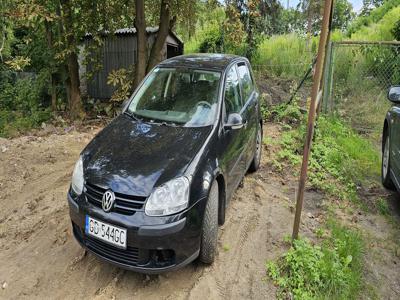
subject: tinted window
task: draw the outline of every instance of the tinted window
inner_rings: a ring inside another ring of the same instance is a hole
[[[242,106],[240,92],[239,81],[235,66],[233,66],[229,71],[227,74],[226,84],[225,91],[225,104],[226,110],[227,116],[228,114],[236,112],[240,112]]]
[[[251,76],[248,68],[246,64],[244,63],[239,63],[238,66],[239,77],[241,82],[242,89],[244,102],[246,102],[250,96],[254,89],[254,88]]]

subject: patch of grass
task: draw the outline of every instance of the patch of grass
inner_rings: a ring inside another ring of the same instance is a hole
[[[385,215],[385,216],[390,214],[390,209],[387,200],[381,197],[377,199],[376,204],[377,209],[380,214]]]
[[[266,266],[268,275],[278,287],[277,297],[283,299],[356,299],[360,292],[362,285],[362,264],[363,240],[359,234],[346,228],[333,223],[329,223],[330,235],[323,239],[321,243],[317,245],[313,244],[307,239],[301,239],[294,241],[293,245],[285,255],[275,262],[268,262]]]
[[[267,136],[266,135],[263,139],[263,144],[267,146],[270,146],[274,144],[274,142],[272,138],[273,137]]]
[[[372,143],[356,133],[347,125],[335,117],[330,117],[320,116],[315,131],[315,135],[309,165],[309,181],[312,186],[340,199],[346,199],[354,201],[358,199],[356,186],[360,184],[368,184],[378,178],[380,173],[380,161],[379,154]],[[281,148],[277,155],[280,160],[285,161],[292,165],[298,166],[301,161],[306,129],[304,117],[300,125],[288,131],[283,134],[280,142]]]

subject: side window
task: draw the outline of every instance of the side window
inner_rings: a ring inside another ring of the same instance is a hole
[[[230,114],[231,113],[237,113],[241,110],[242,106],[240,92],[239,81],[235,66],[233,66],[228,72],[225,87],[225,98],[226,116]]]
[[[250,96],[254,89],[254,87],[251,75],[247,66],[246,63],[242,62],[238,64],[238,69],[240,81],[242,89],[244,102],[246,102]]]

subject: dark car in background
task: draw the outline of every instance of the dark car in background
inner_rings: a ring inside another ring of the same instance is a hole
[[[217,249],[218,225],[223,224],[228,203],[247,171],[256,171],[260,164],[262,139],[262,120],[260,110],[259,96],[248,60],[238,56],[210,54],[175,57],[162,62],[149,73],[124,107],[121,113],[86,146],[75,166],[68,198],[74,236],[82,246],[102,259],[127,269],[149,273],[157,273],[182,267],[197,258],[206,263],[212,263]]]
[[[382,182],[385,187],[392,190],[397,189],[400,193],[400,86],[393,86],[389,89],[388,98],[393,104],[386,116],[384,124],[382,143]]]

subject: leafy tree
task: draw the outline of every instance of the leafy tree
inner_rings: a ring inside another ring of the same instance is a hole
[[[355,14],[353,11],[353,7],[351,3],[350,4],[348,0],[335,0],[334,4],[334,8],[332,22],[332,29],[334,29],[345,30],[348,26],[355,16]]]
[[[382,5],[385,1],[386,0],[363,0],[363,4],[360,15],[363,16],[368,16],[371,12],[374,9]]]
[[[149,1],[135,0],[135,26],[137,31],[138,54],[134,82],[135,87],[144,78],[145,74],[151,70],[155,65],[161,61],[163,48],[166,39],[169,33],[174,27],[178,19],[184,24],[193,16],[195,16],[195,11],[196,5],[193,5],[194,1],[190,0],[176,1],[178,0],[160,0],[162,1],[152,0]],[[158,31],[155,40],[150,49],[148,47],[146,28],[147,24],[158,25]]]

